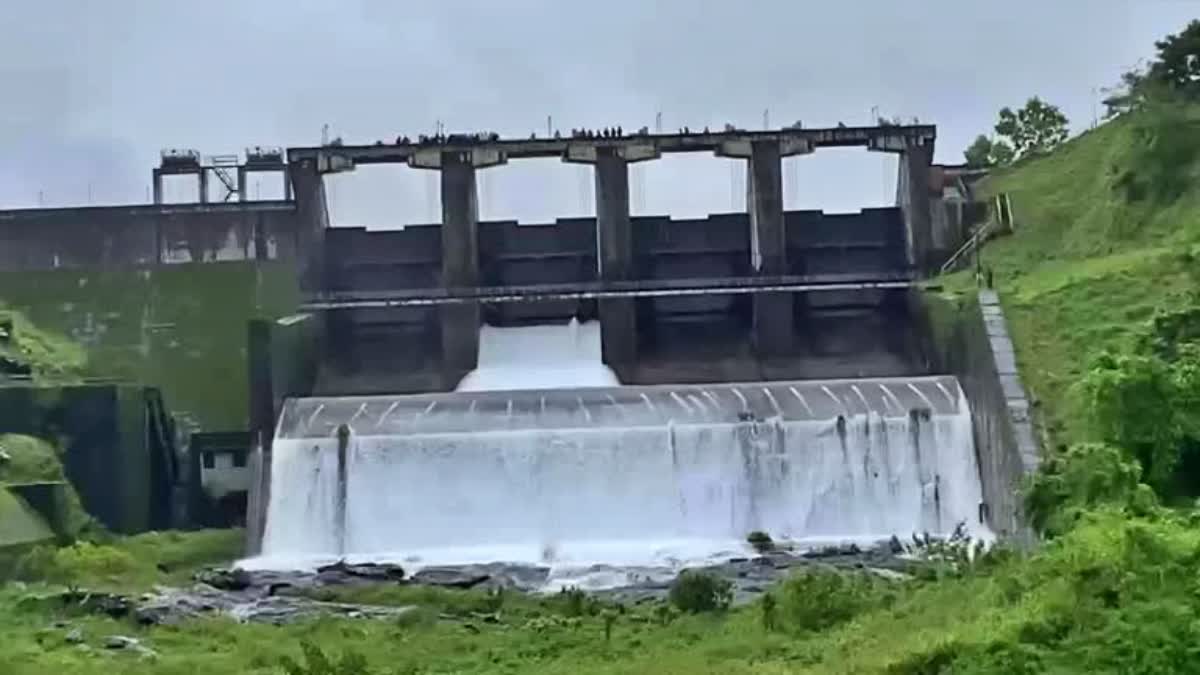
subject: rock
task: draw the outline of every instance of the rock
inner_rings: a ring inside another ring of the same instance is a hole
[[[366,563],[362,564],[349,564],[342,560],[335,563],[317,568],[318,576],[328,576],[334,574],[341,574],[352,577],[378,581],[399,581],[405,579],[405,571],[401,566],[393,564]]]
[[[119,635],[111,635],[106,637],[103,643],[105,648],[115,650],[132,649],[141,646],[140,641],[135,638]]]
[[[64,637],[65,642],[69,644],[80,644],[84,642],[84,638],[82,630],[78,628],[74,628],[68,631]]]
[[[889,549],[892,554],[897,555],[905,552],[905,549],[902,543],[897,536],[893,535],[889,542]]]
[[[152,649],[143,645],[139,640],[127,636],[117,635],[110,635],[104,641],[104,648],[111,650],[116,650],[133,652],[147,658],[155,658],[159,655]]]
[[[886,580],[893,581],[904,581],[912,578],[910,575],[890,569],[872,567],[868,567],[867,571]]]
[[[468,567],[464,568],[450,567],[431,567],[420,570],[412,576],[411,581],[418,584],[454,588],[467,589],[475,587],[491,578],[491,575]]]
[[[195,580],[221,590],[232,591],[241,591],[250,587],[253,581],[249,573],[239,568],[232,569],[213,569],[201,571],[194,576]]]
[[[129,615],[134,604],[128,597],[115,594],[82,590],[68,590],[58,596],[63,606],[76,608],[88,613],[104,614],[112,618],[123,618]]]

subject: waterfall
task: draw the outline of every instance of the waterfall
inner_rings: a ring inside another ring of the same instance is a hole
[[[981,493],[968,405],[953,377],[919,381],[847,381],[830,386],[819,383],[660,388],[627,388],[449,395],[395,399],[330,399],[307,402],[313,413],[291,401],[273,450],[272,484],[262,551],[266,560],[354,558],[428,563],[517,562],[661,564],[744,550],[744,537],[754,529],[801,543],[867,542],[916,533],[949,534],[960,522],[977,531]],[[330,425],[344,423],[355,429],[347,448],[345,524],[337,523],[337,438]]]
[[[285,403],[273,446],[266,522],[258,567],[301,567],[341,558],[424,564],[492,562],[677,566],[747,552],[746,534],[757,529],[801,545],[876,541],[922,533],[945,536],[961,523],[978,534],[981,490],[968,403],[954,377],[940,377],[642,387],[622,386],[602,363],[599,324],[572,322],[563,326],[483,327],[478,366],[452,394],[291,399]]]

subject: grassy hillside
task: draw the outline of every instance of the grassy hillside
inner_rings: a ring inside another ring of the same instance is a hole
[[[1085,133],[1051,155],[1023,163],[993,175],[983,185],[987,193],[1006,192],[1011,196],[1016,223],[1015,233],[992,241],[982,250],[983,264],[992,268],[1011,326],[1022,374],[1041,410],[1046,431],[1060,445],[1088,437],[1070,391],[1094,356],[1104,348],[1125,348],[1157,310],[1180,308],[1188,302],[1188,294],[1197,287],[1200,250],[1200,109],[1170,108],[1122,118]],[[1164,179],[1163,165],[1172,169]]]

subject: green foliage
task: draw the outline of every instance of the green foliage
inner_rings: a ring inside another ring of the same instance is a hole
[[[0,434],[0,455],[7,459],[0,459],[0,484],[13,484],[33,482],[60,481],[64,480],[63,469],[58,450],[51,444],[35,437],[13,434]]]
[[[883,605],[888,597],[879,581],[864,574],[822,569],[805,569],[791,575],[780,587],[780,615],[789,626],[799,631],[821,631],[850,620],[860,613]]]
[[[1116,164],[1114,186],[1126,202],[1138,202],[1146,200],[1170,204],[1184,195],[1197,179],[1196,165],[1200,159],[1200,118],[1192,106],[1173,97],[1153,95],[1146,97],[1137,115],[1130,119],[1131,142],[1126,153]]]
[[[81,376],[87,364],[86,353],[81,347],[65,337],[35,326],[24,313],[7,309],[0,303],[0,363],[6,362],[28,369],[36,382],[74,382]]]
[[[328,656],[316,645],[309,642],[302,642],[300,646],[304,661],[303,663],[298,662],[289,656],[285,656],[280,659],[280,666],[287,675],[371,675],[373,671],[369,669],[365,657],[360,653],[349,650],[343,652],[339,658],[333,659]]]
[[[1012,146],[1004,140],[994,140],[985,135],[979,135],[964,152],[964,156],[967,166],[971,168],[985,168],[1006,166],[1012,162],[1015,154]]]
[[[776,629],[777,623],[777,602],[774,595],[768,591],[761,599],[759,604],[761,611],[761,618],[764,631],[772,631]]]
[[[1058,107],[1043,101],[1038,96],[1029,99],[1023,107],[1015,112],[1007,106],[1001,110],[995,128],[996,132],[1012,150],[1015,159],[1022,159],[1030,156],[1047,154],[1066,141],[1068,134],[1068,120]]]
[[[1150,65],[1148,76],[1150,80],[1163,84],[1173,92],[1192,99],[1200,98],[1200,20],[1193,20],[1179,33],[1170,35],[1155,43],[1158,58]]]
[[[747,536],[747,542],[759,553],[766,553],[774,550],[775,545],[770,535],[765,532],[756,530],[751,532]]]
[[[669,601],[681,611],[695,613],[727,610],[732,601],[732,583],[714,574],[700,570],[684,570],[673,582],[669,592]]]
[[[1026,514],[1035,529],[1050,534],[1060,534],[1068,530],[1086,511],[1102,505],[1115,505],[1121,508],[1137,503],[1144,498],[1139,488],[1146,487],[1140,483],[1141,467],[1120,449],[1111,445],[1086,443],[1073,445],[1065,451],[1054,454],[1047,458],[1039,472],[1033,476],[1026,492]]]
[[[153,532],[103,543],[80,541],[68,546],[41,546],[30,551],[17,564],[16,577],[26,581],[38,581],[96,589],[123,591],[147,587],[156,583],[181,583],[187,581],[195,570],[212,565],[229,563],[240,555],[243,536],[240,530],[206,530],[191,532]]]

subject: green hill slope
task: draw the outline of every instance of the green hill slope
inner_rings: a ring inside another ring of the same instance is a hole
[[[984,184],[985,193],[1009,193],[1017,226],[1013,234],[995,239],[982,249],[983,265],[991,267],[1011,324],[1022,374],[1040,408],[1042,422],[1051,439],[1060,444],[1084,439],[1088,434],[1074,408],[1069,389],[1082,376],[1090,360],[1103,349],[1127,347],[1157,310],[1177,309],[1189,302],[1189,293],[1198,286],[1196,274],[1200,263],[1200,109],[1171,105],[1124,117],[1082,135],[1049,156],[1022,163],[993,175]]]

